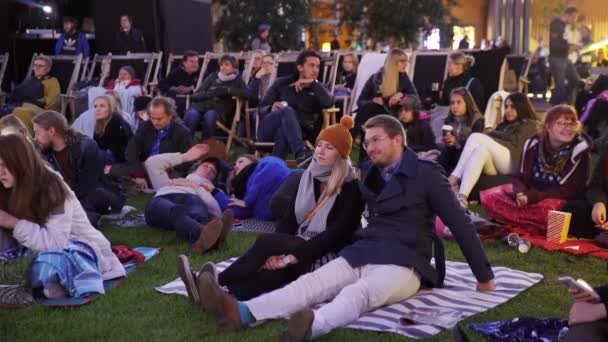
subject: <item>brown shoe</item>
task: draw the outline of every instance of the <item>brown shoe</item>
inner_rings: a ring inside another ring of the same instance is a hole
[[[190,265],[188,257],[184,255],[179,255],[177,262],[177,267],[179,275],[185,286],[188,294],[189,299],[197,305],[200,301],[197,285]]]
[[[225,292],[217,285],[209,272],[201,272],[198,279],[198,288],[201,306],[203,310],[213,315],[218,321],[220,326],[229,331],[236,331],[242,328],[237,300]]]
[[[202,254],[213,248],[217,243],[222,231],[222,221],[219,219],[214,219],[205,225],[200,235],[198,240],[192,245],[192,251],[198,253]]]
[[[307,341],[311,339],[311,330],[312,324],[314,320],[314,312],[310,309],[305,309],[294,313],[288,322],[288,329],[278,336],[277,341],[284,342],[294,342]]]
[[[232,209],[227,209],[223,214],[222,218],[222,222],[223,226],[222,229],[221,234],[218,240],[218,246],[222,247],[225,246],[227,240],[227,236],[228,234],[231,230],[233,226],[234,220],[234,213]]]

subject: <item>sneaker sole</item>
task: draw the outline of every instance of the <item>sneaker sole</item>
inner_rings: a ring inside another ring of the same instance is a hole
[[[177,266],[180,277],[184,283],[190,300],[195,303],[199,303],[200,299],[199,295],[197,291],[195,291],[196,287],[196,283],[193,277],[190,266],[189,262],[186,256],[180,255],[178,258]]]

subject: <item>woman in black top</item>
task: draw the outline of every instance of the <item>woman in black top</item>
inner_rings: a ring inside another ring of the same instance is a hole
[[[342,68],[339,72],[336,78],[336,83],[335,87],[334,96],[340,96],[349,95],[353,88],[356,80],[358,65],[358,60],[355,54],[350,53],[344,55],[342,63]]]
[[[278,233],[260,235],[250,249],[216,278],[217,273],[213,264],[208,263],[202,267],[201,272],[211,272],[220,285],[227,287],[230,293],[240,300],[246,300],[281,287],[295,280],[300,276],[311,271],[315,264],[327,262],[348,243],[354,231],[358,228],[364,204],[349,156],[352,145],[352,138],[348,130],[352,128],[353,122],[351,116],[344,116],[339,124],[328,127],[318,137],[314,157],[309,167],[303,172],[293,173],[273,197],[270,203],[279,202],[286,205],[285,215],[276,222]],[[198,302],[198,289],[187,258],[181,255],[178,260],[178,269],[193,302]]]
[[[129,125],[116,110],[116,102],[112,96],[104,95],[97,97],[94,101],[95,126],[94,135],[94,139],[102,152],[102,156],[106,166],[116,163],[123,163],[126,161],[125,154],[126,148],[133,134]]]
[[[387,56],[383,67],[369,78],[365,84],[359,97],[357,103],[358,108],[355,118],[355,126],[353,132],[353,137],[357,137],[361,135],[361,127],[367,120],[374,116],[382,114],[390,114],[396,116],[397,106],[404,95],[417,95],[416,89],[406,72],[407,68],[408,58],[407,54],[401,49],[392,49]],[[362,147],[360,151],[359,163],[368,158],[365,151]]]
[[[448,72],[448,76],[444,82],[441,93],[441,105],[446,106],[450,106],[450,95],[452,90],[457,88],[464,87],[470,92],[478,108],[483,111],[485,107],[484,88],[482,83],[476,78],[472,76],[469,70],[475,63],[475,59],[472,55],[467,55],[461,52],[456,52],[449,55],[447,63]]]

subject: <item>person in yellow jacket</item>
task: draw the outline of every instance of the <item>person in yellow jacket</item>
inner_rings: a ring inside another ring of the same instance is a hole
[[[52,67],[52,60],[48,56],[40,55],[34,59],[34,76],[28,78],[20,84],[17,88],[24,88],[23,91],[28,92],[36,93],[40,83],[42,86],[42,97],[32,100],[24,100],[20,106],[14,109],[12,114],[16,116],[27,126],[31,133],[33,133],[32,118],[42,111],[49,110],[60,111],[60,98],[61,88],[59,82],[56,78],[49,75]]]

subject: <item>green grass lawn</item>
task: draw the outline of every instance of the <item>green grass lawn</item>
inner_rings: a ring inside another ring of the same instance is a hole
[[[173,232],[145,227],[122,229],[106,224],[102,229],[112,243],[133,246],[148,246],[161,248],[161,253],[137,269],[117,288],[87,305],[75,308],[50,308],[35,306],[18,309],[0,309],[0,341],[63,341],[92,340],[115,341],[183,341],[197,340],[214,341],[262,341],[270,339],[286,327],[285,321],[277,321],[237,333],[225,333],[215,325],[212,319],[184,297],[156,293],[153,287],[167,283],[177,277],[176,258],[181,253],[188,254],[194,265],[210,260],[218,262],[241,253],[254,241],[255,234],[236,232],[229,234],[229,249],[214,252],[203,257],[189,252],[189,244],[177,238]],[[608,283],[606,275],[606,262],[596,258],[571,256],[561,253],[550,253],[534,247],[528,254],[520,254],[499,241],[486,245],[491,264],[544,274],[545,280],[511,301],[483,314],[476,315],[464,321],[466,327],[468,323],[510,319],[517,316],[552,317],[566,317],[572,302],[564,287],[555,280],[557,276],[564,273],[577,277],[582,277],[595,286]],[[394,334],[383,334],[347,329],[340,329],[320,340],[325,341],[367,341],[371,340],[394,341],[407,339]],[[463,257],[455,242],[446,242],[446,251],[448,260],[463,261]],[[150,196],[141,196],[129,202],[141,210]],[[434,337],[433,341],[452,341],[452,333],[447,331]],[[482,336],[466,329],[472,340],[484,340]]]

